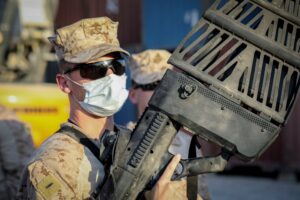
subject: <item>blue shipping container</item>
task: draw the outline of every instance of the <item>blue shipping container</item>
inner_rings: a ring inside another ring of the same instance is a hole
[[[142,6],[142,40],[143,48],[147,49],[151,48],[155,48],[174,49],[184,37],[198,21],[201,17],[203,13],[203,9],[204,5],[202,5],[204,1],[194,0],[144,0]]]

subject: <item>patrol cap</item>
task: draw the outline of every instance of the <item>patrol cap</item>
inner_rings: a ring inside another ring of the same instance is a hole
[[[137,54],[133,54],[131,58],[129,60],[129,67],[131,71],[131,77],[134,82],[138,84],[142,84],[143,85],[153,83],[162,79],[163,76],[167,69],[171,69],[174,67],[173,66],[167,63],[167,61],[171,55],[168,51],[164,50],[155,49],[151,49],[139,53]]]
[[[113,21],[107,17],[100,17],[96,18],[91,18],[83,19],[72,24],[58,29],[57,30],[55,35],[48,38],[52,45],[54,46],[58,59],[66,61],[70,63],[91,63],[95,60],[101,57],[110,53],[116,52],[123,53],[129,56],[129,53],[120,47],[117,37],[118,22]]]

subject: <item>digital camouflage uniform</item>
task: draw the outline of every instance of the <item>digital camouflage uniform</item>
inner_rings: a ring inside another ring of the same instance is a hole
[[[100,17],[98,18],[94,18],[84,19],[77,22],[71,25],[58,29],[56,35],[49,37],[49,40],[55,48],[56,54],[59,60],[63,59],[68,62],[73,63],[87,63],[92,61],[103,56],[113,52],[120,52],[129,55],[129,53],[121,48],[119,42],[117,38],[117,34],[118,22],[114,22],[106,17]]]
[[[167,63],[167,61],[171,55],[168,51],[164,50],[146,50],[142,52],[137,54],[133,54],[130,59],[129,66],[131,75],[131,79],[137,83],[143,85],[153,83],[162,79],[163,76],[167,69],[173,69],[173,66]]]
[[[87,199],[91,193],[103,180],[104,174],[104,170],[103,166],[98,159],[94,156],[90,150],[69,136],[58,132],[53,135],[44,142],[38,150],[37,150],[28,164],[27,169],[23,175],[19,196],[20,199],[48,199],[46,200],[55,199]],[[84,131],[78,127],[68,122],[61,126],[70,126],[84,133]]]
[[[167,69],[173,69],[173,66],[167,63],[167,61],[171,55],[167,50],[150,49],[137,54],[133,54],[130,60],[129,66],[131,74],[131,77],[135,84],[144,85],[151,84],[161,80],[163,76]],[[183,130],[179,130],[168,150],[173,154],[180,153],[183,159],[187,159],[188,157],[189,148],[192,137],[188,131]],[[210,198],[209,192],[206,184],[204,175],[198,175],[198,192],[201,197],[205,200],[209,200]],[[135,122],[129,122],[126,127],[132,130],[135,126]],[[197,156],[201,156],[201,150],[197,151]]]
[[[4,107],[0,105],[0,195],[0,199],[6,199],[4,200],[14,199],[19,183],[22,170],[34,149],[33,142],[30,133],[29,128],[22,122],[18,119],[15,113]]]
[[[47,139],[35,153],[26,167],[22,177],[22,182],[18,196],[19,199],[84,199],[88,198],[94,189],[103,181],[104,173],[104,169],[102,164],[94,154],[87,148],[68,135],[58,132]],[[57,30],[55,35],[49,38],[50,41],[54,47],[59,61],[63,60],[72,63],[87,63],[92,62],[96,59],[113,52],[119,52],[130,55],[120,47],[117,37],[117,31],[118,23],[113,21],[106,17],[83,19],[75,23]],[[70,126],[76,129],[83,133],[85,132],[78,127],[70,123],[64,123],[62,127]],[[68,70],[71,65],[64,65],[59,68],[61,72]]]

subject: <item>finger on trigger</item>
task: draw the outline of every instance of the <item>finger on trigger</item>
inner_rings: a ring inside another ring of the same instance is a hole
[[[175,170],[177,165],[179,162],[181,158],[181,156],[182,155],[178,154],[174,156],[171,161],[168,165],[163,174],[161,177],[161,179],[163,179],[169,181],[170,181],[173,174]]]

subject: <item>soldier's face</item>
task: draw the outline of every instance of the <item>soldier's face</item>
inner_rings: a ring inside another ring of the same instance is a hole
[[[136,105],[138,114],[138,117],[140,117],[145,109],[148,105],[148,103],[150,99],[154,92],[155,91],[145,91],[140,88],[136,88],[138,89],[131,89],[129,95],[129,97],[132,103]]]
[[[63,75],[62,74],[58,74],[56,78],[57,79],[57,83],[62,91],[69,94],[69,95],[73,95],[75,98],[76,99],[80,101],[83,101],[85,96],[85,90],[79,85],[92,81],[91,79],[82,77],[80,73],[80,70],[79,69]],[[104,56],[94,61],[97,62],[101,61],[110,60],[114,58],[111,56]],[[108,69],[106,73],[106,76],[111,74],[114,72],[110,69]],[[72,105],[73,98],[70,98],[71,103]],[[77,84],[73,83],[75,82],[79,84]],[[64,77],[67,76],[68,76],[68,78]],[[67,64],[70,65],[70,63]],[[74,66],[76,65],[74,64],[73,64]]]
[[[69,74],[68,74],[71,80],[76,81],[74,82],[81,84],[79,85],[78,85],[73,83],[69,81],[70,84],[69,85],[70,89],[75,96],[79,101],[83,101],[85,96],[85,91],[80,85],[81,85],[85,83],[89,83],[87,82],[93,81],[91,79],[82,77],[80,73],[80,70],[77,70],[73,71]],[[110,60],[114,58],[111,56],[104,56],[98,59],[94,61],[97,62],[104,61],[106,60]],[[106,73],[106,77],[114,72],[110,69],[108,69]]]

